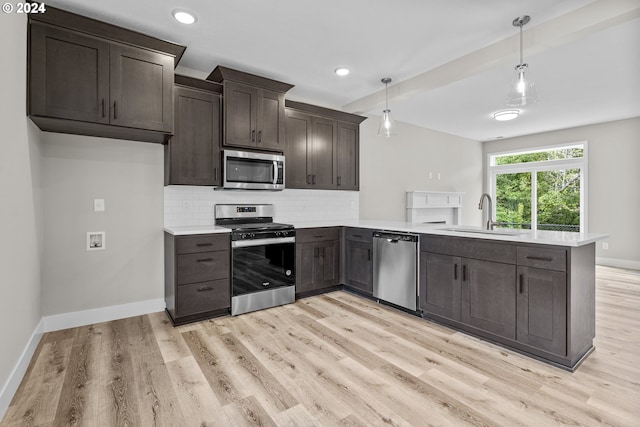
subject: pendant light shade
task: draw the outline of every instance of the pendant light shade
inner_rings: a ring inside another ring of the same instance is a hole
[[[393,120],[391,116],[391,112],[388,106],[388,84],[393,80],[389,77],[381,79],[381,82],[385,84],[385,110],[383,110],[383,115],[379,126],[378,133],[379,136],[383,136],[388,138],[396,134],[396,128]]]
[[[536,102],[538,98],[535,85],[528,70],[528,64],[523,62],[523,31],[522,27],[530,21],[530,17],[526,15],[513,19],[512,25],[520,28],[520,64],[515,66],[515,73],[510,86],[506,101],[506,105],[510,107],[521,107]]]

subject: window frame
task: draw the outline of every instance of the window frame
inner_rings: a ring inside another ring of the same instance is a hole
[[[537,231],[537,172],[568,169],[580,169],[580,233],[587,233],[588,225],[587,210],[588,200],[588,140],[575,142],[532,147],[487,153],[487,192],[494,201],[492,208],[492,217],[496,218],[497,213],[496,180],[498,174],[517,173],[531,172],[531,231]],[[536,152],[557,150],[569,148],[583,148],[583,157],[566,159],[499,165],[495,165],[495,158],[500,156],[526,154]]]

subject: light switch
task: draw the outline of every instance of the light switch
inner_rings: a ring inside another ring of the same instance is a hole
[[[105,211],[105,200],[103,199],[94,199],[94,212],[101,212]]]

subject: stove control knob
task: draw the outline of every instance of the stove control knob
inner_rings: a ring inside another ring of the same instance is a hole
[[[247,238],[247,234],[246,233],[242,233],[241,235],[241,239],[243,240]]]
[[[279,237],[283,235],[283,233],[279,231],[276,231],[275,235],[277,236],[275,237]]]
[[[250,238],[253,238],[251,239],[255,238],[255,233],[249,233]]]

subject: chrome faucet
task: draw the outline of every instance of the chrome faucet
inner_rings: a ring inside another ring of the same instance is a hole
[[[483,203],[485,199],[485,197],[488,201],[488,219],[486,225],[486,229],[489,230],[493,230],[494,227],[499,224],[498,222],[494,222],[492,219],[492,201],[490,195],[486,193],[483,193],[480,199],[478,208],[480,209],[478,210],[483,210]]]

